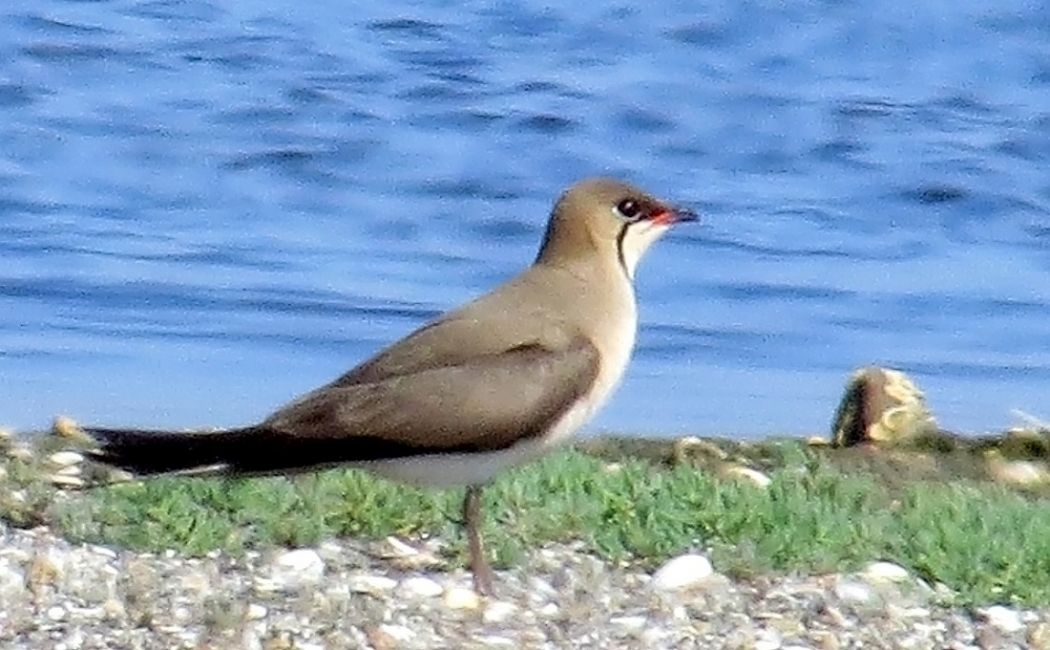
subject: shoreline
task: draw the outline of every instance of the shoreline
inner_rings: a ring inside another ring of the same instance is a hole
[[[0,511],[0,643],[9,648],[223,648],[280,649],[465,647],[814,648],[865,647],[1050,648],[1050,577],[1050,523],[1043,486],[1006,485],[988,474],[989,459],[1032,464],[1046,451],[1046,431],[897,448],[864,445],[839,450],[793,438],[752,442],[715,438],[592,440],[512,472],[487,491],[494,517],[485,533],[498,568],[497,599],[474,597],[462,560],[465,545],[454,523],[459,491],[413,491],[346,469],[287,479],[159,479],[64,493],[42,479],[54,447],[4,457]],[[20,511],[11,494],[22,494]]]

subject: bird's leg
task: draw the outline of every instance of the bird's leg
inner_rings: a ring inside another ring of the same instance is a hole
[[[480,529],[481,523],[481,486],[472,485],[467,487],[463,507],[463,515],[466,528],[473,580],[475,590],[479,595],[488,596],[494,595],[493,584],[494,575],[485,555]]]

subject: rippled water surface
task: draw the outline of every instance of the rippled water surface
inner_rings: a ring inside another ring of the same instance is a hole
[[[1010,424],[1013,407],[1050,417],[1050,10],[1044,3],[755,2],[594,4],[386,2],[40,0],[0,8],[0,422],[20,428],[45,426],[55,412],[98,423],[185,427],[240,424],[333,377],[427,319],[512,275],[532,259],[552,200],[572,180],[599,173],[623,176],[704,213],[704,225],[674,232],[645,260],[637,278],[642,322],[636,359],[621,391],[593,428],[655,432],[759,434],[824,431],[847,373],[862,363],[890,364],[914,373],[945,427],[973,431]]]

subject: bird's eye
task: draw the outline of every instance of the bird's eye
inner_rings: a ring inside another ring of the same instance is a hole
[[[641,207],[636,200],[629,198],[623,200],[616,205],[616,210],[621,217],[628,220],[636,220],[640,215],[641,211]]]

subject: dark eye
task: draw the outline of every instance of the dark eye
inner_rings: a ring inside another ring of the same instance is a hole
[[[636,220],[640,215],[641,211],[641,207],[635,199],[627,198],[618,203],[616,207],[617,212],[624,218],[628,220]]]

